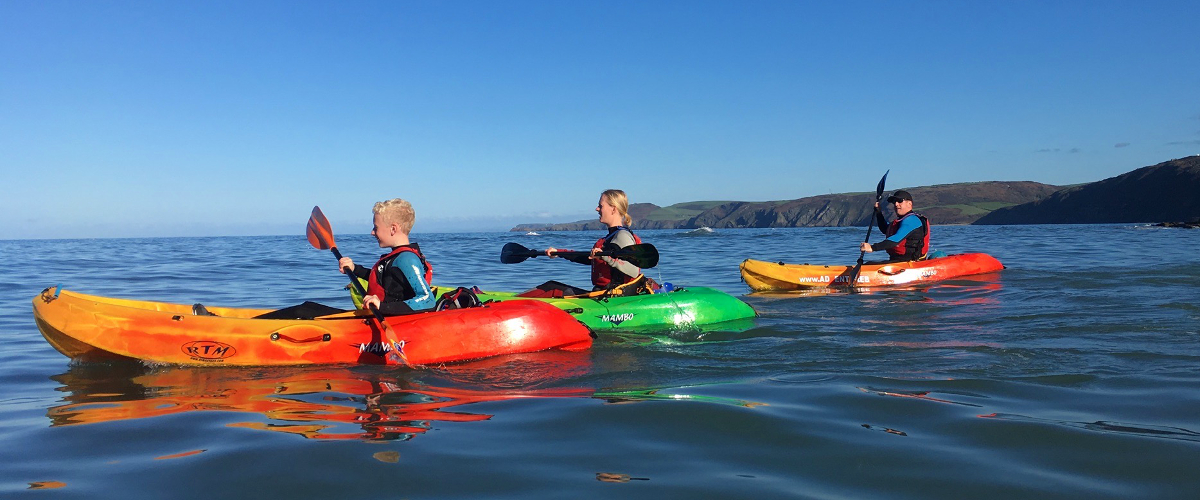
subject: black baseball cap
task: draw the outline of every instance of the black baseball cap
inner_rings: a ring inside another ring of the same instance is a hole
[[[910,193],[904,190],[896,190],[892,195],[888,197],[887,202],[892,203],[903,200],[912,201],[913,199]]]

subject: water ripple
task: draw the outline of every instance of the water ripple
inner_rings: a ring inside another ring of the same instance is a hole
[[[309,300],[348,306],[344,280],[329,252],[313,250],[302,236],[0,241],[8,263],[0,272],[0,382],[6,389],[0,403],[0,493],[10,495],[36,488],[70,497],[238,498],[266,490],[277,496],[346,498],[379,494],[382,483],[394,495],[429,498],[511,497],[670,498],[1191,498],[1200,485],[1192,469],[1200,459],[1195,415],[1200,414],[1200,312],[1198,232],[1157,230],[1135,225],[936,227],[935,246],[947,252],[990,251],[1008,267],[1000,273],[911,288],[858,293],[748,294],[736,269],[742,259],[843,264],[857,259],[863,228],[833,228],[641,232],[663,255],[650,277],[682,286],[707,285],[740,296],[761,314],[750,323],[705,329],[601,335],[591,351],[532,353],[422,370],[358,367],[203,369],[146,366],[136,363],[72,363],[45,343],[32,320],[30,300],[42,289],[59,283],[85,293],[175,302],[248,307],[281,307]],[[417,234],[439,283],[516,290],[552,279],[583,285],[589,268],[560,260],[533,259],[513,266],[498,263],[499,247],[513,239],[562,248],[588,248],[599,234],[547,232],[535,237],[504,233]],[[369,235],[337,235],[340,250],[360,262],[372,262],[381,252]]]

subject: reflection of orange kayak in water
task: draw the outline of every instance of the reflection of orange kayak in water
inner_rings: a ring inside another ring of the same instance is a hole
[[[89,374],[86,365],[53,378],[64,384],[69,403],[48,409],[52,427],[149,418],[193,412],[215,411],[250,414],[256,418],[226,425],[231,427],[282,432],[313,439],[404,440],[432,429],[435,422],[469,422],[489,420],[493,415],[451,410],[474,403],[527,398],[590,397],[593,390],[574,388],[525,390],[455,387],[450,383],[432,385],[418,372],[361,373],[348,367],[315,369],[281,368],[262,371],[130,367],[138,372],[115,378],[109,369],[102,374]],[[494,358],[511,364],[507,368],[528,377],[542,380],[576,375],[588,369],[588,353],[550,352]],[[465,365],[466,370],[497,370],[496,363],[475,366],[478,362]],[[519,356],[535,356],[531,360]]]
[[[525,399],[564,398],[593,398],[609,403],[654,401],[678,403],[688,401],[756,408],[763,403],[681,393],[676,389],[610,389],[602,391],[583,387],[531,388],[586,376],[592,369],[590,352],[548,351],[503,356],[458,364],[443,371],[411,371],[356,367],[283,367],[217,370],[186,367],[148,367],[138,364],[79,364],[52,378],[63,385],[64,403],[46,411],[52,427],[96,424],[206,412],[245,416],[243,421],[227,423],[225,427],[279,432],[314,439],[386,440],[409,439],[438,427],[439,423],[483,422],[492,418],[493,414],[468,411],[470,404]]]
[[[844,286],[869,287],[922,284],[963,276],[1001,271],[1005,267],[996,259],[984,253],[966,253],[918,261],[875,264],[864,264],[855,283],[851,285],[849,280],[855,266],[788,264],[747,259],[740,266],[742,278],[750,288],[756,291],[785,290],[802,290],[811,288]]]
[[[285,365],[362,363],[383,365],[386,353],[397,349],[410,365],[426,365],[476,359],[496,355],[540,351],[549,349],[580,350],[591,347],[591,331],[556,307],[536,301],[515,301],[489,304],[479,307],[387,317],[386,322],[395,333],[398,341],[386,343],[370,317],[351,312],[327,315],[312,319],[255,319],[269,310],[212,307],[207,310],[216,315],[196,315],[188,305],[109,298],[49,288],[33,300],[34,317],[41,333],[54,348],[68,357],[82,359],[132,359],[180,365]]]

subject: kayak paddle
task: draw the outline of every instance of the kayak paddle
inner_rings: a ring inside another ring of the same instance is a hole
[[[336,246],[333,232],[330,223],[319,208],[315,206],[313,210],[307,225],[307,239],[313,247],[322,250],[330,250],[339,261],[342,257]],[[385,334],[388,345],[384,348],[386,364],[396,364],[409,365],[402,351],[402,345],[395,333],[386,323],[382,315],[374,305],[370,305],[369,309],[372,314],[376,327]],[[350,268],[346,268],[345,273],[360,296],[365,296],[366,292]]]
[[[660,257],[656,248],[648,243],[641,243],[613,250],[605,250],[597,253],[596,256],[610,256],[624,260],[640,268],[652,268],[656,266]],[[529,258],[534,258],[545,254],[545,250],[532,250],[516,243],[507,243],[502,249],[500,257],[501,263],[510,264],[522,262]],[[591,251],[557,251],[555,255],[568,257],[575,256],[586,256],[591,255]]]
[[[861,271],[861,267],[864,263],[864,257],[866,252],[862,251],[849,277],[848,286],[854,286]],[[876,205],[882,200],[886,179],[890,169],[888,169],[877,185]],[[872,228],[875,224],[874,213],[872,215],[868,222],[868,230],[864,242],[869,243]],[[881,210],[880,208],[876,207],[876,210]]]

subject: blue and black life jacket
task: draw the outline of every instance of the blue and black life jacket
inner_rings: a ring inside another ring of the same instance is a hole
[[[921,228],[912,231],[894,247],[886,249],[892,260],[905,261],[921,260],[929,251],[929,244],[930,224],[926,217],[915,212],[909,212],[908,214],[891,222],[884,233],[888,237],[893,236],[898,230],[903,220],[910,216],[917,216],[921,222]]]
[[[375,295],[382,301],[402,301],[410,299],[416,296],[415,289],[402,272],[389,274],[390,278],[397,278],[401,280],[400,286],[393,285],[385,288],[381,282],[380,277],[391,263],[403,252],[410,252],[417,255],[424,267],[424,279],[428,285],[432,287],[432,267],[424,257],[416,243],[397,247],[390,252],[384,255],[372,266],[368,280],[367,295]],[[394,291],[401,291],[401,297],[387,297],[387,289]]]

